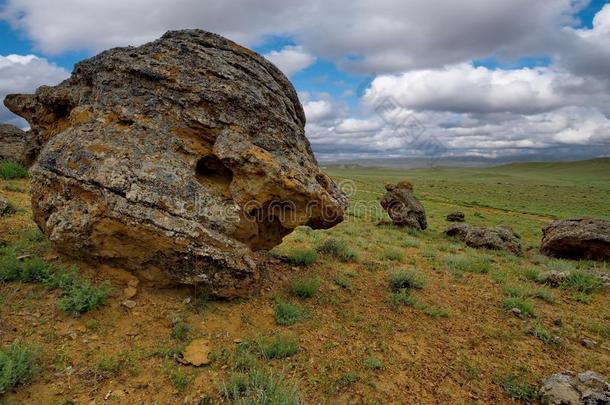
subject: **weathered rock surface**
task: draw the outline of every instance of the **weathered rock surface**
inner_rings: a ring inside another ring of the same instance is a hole
[[[297,226],[306,224],[314,228],[329,228],[342,221],[347,200],[328,176],[320,171],[304,133],[305,115],[295,91],[284,75],[263,57],[220,36],[199,30],[168,31],[162,38],[142,46],[111,49],[76,65],[71,77],[55,87],[41,86],[34,95],[8,95],[4,102],[9,109],[27,119],[37,140],[44,145],[31,171],[32,207],[35,221],[59,250],[78,258],[132,270],[145,280],[205,284],[213,295],[230,297],[249,291],[259,276],[254,251],[273,247]]]
[[[588,219],[570,219],[553,221],[543,229],[543,236],[541,248],[541,252],[548,256],[573,259],[610,260],[610,220]]]
[[[30,166],[36,152],[33,150],[37,147],[33,143],[33,138],[29,132],[26,132],[12,125],[0,123],[0,160],[9,160],[21,163],[26,166]]]
[[[198,367],[212,363],[210,357],[211,352],[211,348],[209,340],[205,339],[195,339],[188,344],[183,353],[183,358],[181,359],[183,363],[192,365]]]
[[[424,208],[420,202],[413,196],[413,187],[410,182],[403,181],[396,185],[390,184],[385,184],[386,193],[382,198],[380,202],[381,206],[385,209],[395,225],[423,230],[427,228],[427,222]]]
[[[520,237],[510,228],[505,226],[491,227],[474,227],[467,224],[455,224],[445,230],[445,235],[456,237],[461,240],[467,245],[474,248],[483,248],[493,250],[504,250],[512,253],[516,255],[520,255],[521,251]]]
[[[464,222],[465,220],[465,215],[463,212],[457,211],[455,212],[450,213],[446,216],[446,220],[450,222]]]
[[[569,371],[554,374],[543,380],[541,385],[542,403],[548,405],[605,405],[610,404],[610,385],[607,380],[600,375],[592,371],[588,371],[577,374]]]

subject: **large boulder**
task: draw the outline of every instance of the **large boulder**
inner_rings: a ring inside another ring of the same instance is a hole
[[[54,87],[41,86],[34,95],[8,95],[4,105],[28,120],[37,139],[44,145],[31,171],[32,209],[36,223],[61,252],[95,263],[104,263],[132,270],[144,280],[206,285],[214,295],[228,297],[247,293],[259,277],[256,251],[275,246],[299,224],[326,229],[342,221],[348,200],[318,166],[304,133],[305,115],[291,82],[272,64],[259,55],[220,36],[200,30],[170,31],[160,39],[142,46],[111,49],[77,64],[70,78]]]
[[[567,220],[557,220],[552,222],[543,229],[543,237],[541,247],[541,252],[545,255],[553,257],[575,259],[606,260],[610,260],[610,220],[590,219],[571,219]]]
[[[520,236],[514,232],[511,228],[505,226],[491,227],[474,227],[467,224],[455,224],[445,230],[445,234],[449,236],[456,237],[461,240],[467,245],[474,248],[481,248],[493,250],[502,250],[507,251],[516,255],[520,255],[521,251]]]
[[[32,137],[30,131],[26,132],[12,125],[0,123],[0,160],[6,160],[18,162],[26,166],[30,166],[33,160],[35,153],[34,149],[35,147],[32,142]]]
[[[420,202],[413,196],[413,187],[410,182],[402,181],[395,185],[389,184],[385,184],[386,193],[382,198],[380,202],[381,206],[385,209],[395,225],[403,227],[407,227],[422,230],[427,229],[427,222],[424,208]]]
[[[551,375],[542,381],[540,390],[542,397],[542,403],[546,405],[605,405],[610,404],[610,383],[602,376],[592,371],[586,371],[578,374],[568,371]]]

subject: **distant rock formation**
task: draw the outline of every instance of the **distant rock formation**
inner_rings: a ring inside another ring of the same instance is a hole
[[[403,227],[407,227],[422,230],[427,229],[427,222],[424,208],[420,202],[414,197],[412,184],[406,181],[401,181],[397,185],[389,184],[385,184],[386,193],[380,201],[381,206],[385,209],[395,225]]]
[[[541,247],[541,252],[545,255],[553,257],[573,259],[610,260],[610,220],[588,219],[570,219],[554,221],[542,229],[543,235]]]
[[[20,163],[26,166],[30,166],[36,153],[33,149],[35,149],[35,145],[32,144],[32,137],[30,132],[26,132],[12,125],[0,123],[0,160],[8,160]]]
[[[160,39],[142,46],[111,49],[77,64],[70,78],[55,87],[41,86],[34,95],[8,95],[5,100],[6,107],[29,121],[34,137],[44,145],[31,171],[32,206],[35,222],[62,252],[95,263],[102,262],[132,270],[144,280],[202,284],[215,296],[229,297],[244,294],[253,288],[259,276],[255,251],[274,247],[299,224],[326,229],[342,221],[347,198],[319,168],[304,133],[305,115],[292,84],[276,67],[256,53],[218,35],[199,30],[169,31]]]
[[[457,211],[455,212],[450,213],[446,216],[446,220],[450,222],[464,222],[465,220],[465,215],[463,212]]]
[[[481,248],[493,250],[504,250],[517,255],[521,255],[521,250],[520,237],[511,228],[503,226],[495,227],[474,227],[467,224],[455,224],[445,230],[445,234],[449,236],[456,237],[461,240],[467,245],[474,248]]]

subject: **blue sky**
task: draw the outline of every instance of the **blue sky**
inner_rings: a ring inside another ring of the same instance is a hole
[[[0,95],[13,91],[33,91],[39,84],[53,84],[67,76],[74,63],[111,46],[137,45],[155,38],[168,29],[197,27],[217,32],[251,48],[269,58],[288,75],[298,91],[308,118],[307,134],[317,155],[323,159],[418,156],[423,153],[391,130],[389,120],[375,113],[377,104],[389,97],[406,113],[426,127],[426,135],[441,141],[450,155],[503,156],[513,154],[543,154],[563,148],[590,149],[592,156],[607,154],[609,141],[608,100],[610,53],[610,6],[607,1],[561,0],[466,0],[458,7],[450,0],[440,0],[434,7],[421,0],[376,2],[367,0],[304,3],[293,1],[270,0],[263,3],[241,0],[230,0],[213,8],[194,0],[180,0],[180,11],[166,0],[150,0],[151,13],[146,14],[134,3],[113,0],[95,0],[79,3],[62,0],[1,0],[0,9]],[[0,111],[0,120],[26,125],[6,111]]]

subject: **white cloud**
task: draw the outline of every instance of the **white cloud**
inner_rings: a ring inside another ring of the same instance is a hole
[[[38,87],[42,85],[54,85],[67,78],[70,74],[66,70],[54,64],[50,63],[45,59],[32,55],[17,55],[14,54],[5,56],[0,55],[0,100],[4,100],[5,96],[12,93],[32,93]],[[16,116],[12,113],[2,104],[0,107],[0,122],[8,122],[21,127],[27,126],[24,120]]]
[[[327,120],[334,117],[335,113],[333,106],[331,102],[327,100],[317,100],[305,102],[303,106],[308,123],[315,123]]]
[[[279,51],[273,51],[263,56],[273,63],[287,76],[291,76],[297,72],[305,69],[314,63],[316,59],[316,57],[305,52],[301,46],[287,46]]]

